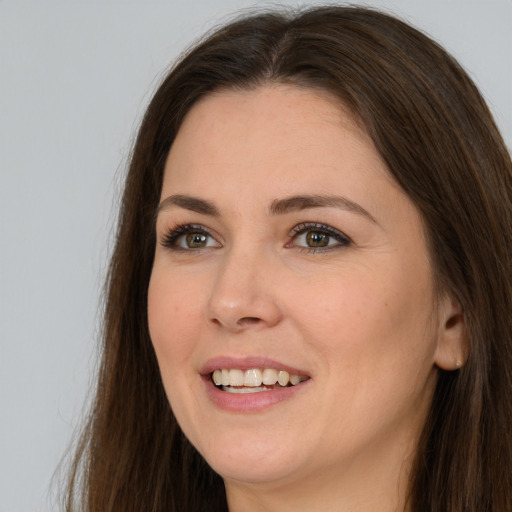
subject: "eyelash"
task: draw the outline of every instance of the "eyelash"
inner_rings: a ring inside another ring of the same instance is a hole
[[[308,223],[302,223],[294,227],[288,236],[292,239],[284,246],[288,248],[295,247],[308,253],[323,252],[329,251],[337,248],[350,246],[353,242],[349,237],[340,231],[327,225],[319,223]],[[174,251],[193,252],[205,247],[193,248],[187,248],[181,247],[177,244],[182,236],[190,234],[196,234],[205,236],[215,240],[212,234],[208,229],[201,225],[191,224],[183,224],[172,229],[162,238],[161,245]],[[309,232],[315,232],[329,237],[337,241],[337,244],[323,247],[315,247],[297,246],[292,243],[301,235]]]
[[[190,234],[197,234],[202,235],[213,238],[213,237],[209,230],[202,225],[190,224],[185,224],[183,225],[179,225],[173,229],[168,232],[163,238],[161,243],[163,247],[168,248],[175,251],[193,251],[194,249],[190,248],[186,249],[176,244],[182,236]]]
[[[313,232],[325,235],[337,241],[337,244],[323,247],[314,247],[296,246],[299,249],[308,253],[325,252],[342,247],[347,247],[352,244],[352,240],[346,235],[340,231],[328,225],[322,224],[320,223],[309,222],[305,223],[302,223],[294,227],[292,231],[288,234],[294,241],[301,235],[309,232]],[[287,246],[295,246],[288,241]]]

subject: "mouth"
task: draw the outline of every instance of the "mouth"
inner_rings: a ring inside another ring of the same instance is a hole
[[[224,368],[214,369],[209,375],[213,384],[219,389],[227,393],[240,394],[257,393],[282,389],[282,388],[293,387],[309,379],[308,376],[303,375],[273,368],[253,368],[245,370],[232,368],[228,369]]]
[[[205,386],[206,393],[212,403],[221,410],[236,414],[257,413],[272,409],[278,404],[286,401],[294,401],[296,396],[307,396],[306,390],[313,377],[306,371],[279,361],[265,357],[247,355],[243,357],[220,356],[210,359],[199,371]]]

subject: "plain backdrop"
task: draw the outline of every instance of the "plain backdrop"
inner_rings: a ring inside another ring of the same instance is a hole
[[[50,480],[79,422],[95,365],[98,327],[98,307],[126,159],[138,121],[161,74],[188,44],[210,27],[227,19],[229,13],[244,7],[269,4],[239,0],[0,0],[0,421],[0,512],[45,512],[59,509],[51,500]],[[400,15],[439,40],[468,69],[488,101],[507,142],[512,148],[512,0],[394,0],[365,2]]]

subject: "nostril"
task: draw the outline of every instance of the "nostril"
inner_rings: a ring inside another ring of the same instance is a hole
[[[260,318],[256,317],[244,317],[237,321],[237,323],[240,325],[252,325],[260,322],[261,320]]]
[[[234,325],[236,325],[236,329],[253,326],[258,324],[262,322],[262,319],[257,317],[243,317],[236,321]],[[220,326],[224,325],[222,321],[220,319],[216,318],[212,318],[211,321],[215,324],[219,326]]]

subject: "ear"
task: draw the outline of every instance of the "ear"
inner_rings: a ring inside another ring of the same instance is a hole
[[[447,295],[442,300],[439,309],[439,331],[438,342],[435,354],[434,362],[439,368],[449,371],[457,370],[463,366],[467,356],[467,350],[465,332],[465,321],[462,308],[457,300],[451,296]]]

